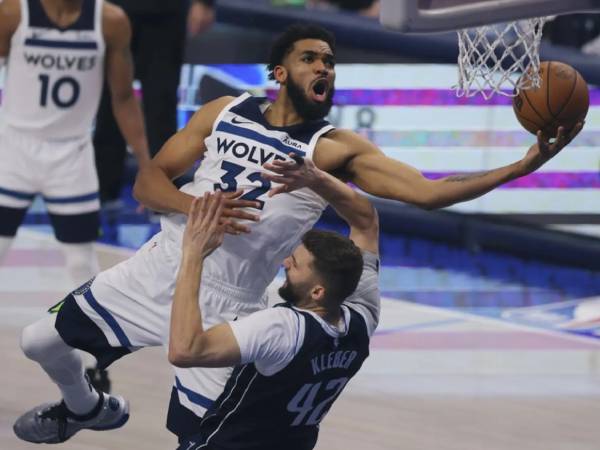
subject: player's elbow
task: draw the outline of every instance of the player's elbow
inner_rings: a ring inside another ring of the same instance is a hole
[[[192,358],[188,351],[176,345],[169,345],[168,358],[169,363],[176,367],[182,368],[186,368],[193,367]]]

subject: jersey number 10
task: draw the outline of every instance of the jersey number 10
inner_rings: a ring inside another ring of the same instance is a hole
[[[78,100],[80,93],[80,86],[77,80],[71,77],[67,76],[59,78],[52,83],[49,76],[45,74],[40,74],[38,78],[41,84],[40,106],[46,107],[48,102],[49,97],[56,106],[60,108],[68,108],[74,105]]]

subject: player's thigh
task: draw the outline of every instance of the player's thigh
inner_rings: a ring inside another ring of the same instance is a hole
[[[100,273],[90,282],[73,292],[73,298],[79,309],[99,328],[111,347],[119,347],[131,350],[142,347],[162,345],[168,338],[171,302],[174,291],[177,268],[177,260],[171,257],[160,233],[152,238],[130,258]]]
[[[45,203],[52,220],[58,239],[64,242],[83,242],[94,240],[98,232],[98,212],[100,207],[98,182],[91,139],[87,137],[78,140],[74,140],[58,143],[46,143],[45,151],[50,155],[45,157],[45,164],[46,176],[41,191]]]
[[[0,204],[2,220],[0,224],[0,235],[7,236],[13,236],[22,221],[26,211],[33,201],[39,189],[40,180],[43,174],[34,157],[37,143],[17,133],[10,132],[5,129],[0,129]]]

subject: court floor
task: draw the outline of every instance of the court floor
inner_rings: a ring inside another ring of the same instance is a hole
[[[495,308],[490,304],[440,306],[440,292],[456,291],[458,274],[443,269],[396,267],[382,268],[382,290],[385,294],[380,327],[372,342],[372,354],[323,422],[318,449],[337,450],[391,449],[480,450],[520,449],[533,450],[597,450],[600,446],[600,340],[595,332],[578,333],[564,326],[564,311],[573,309],[573,302],[590,301],[594,298],[557,297],[539,286],[530,287],[528,296],[551,297],[548,301],[516,306],[511,300],[515,285],[508,282],[496,288],[507,307]],[[18,345],[20,328],[40,317],[71,288],[64,272],[62,256],[53,240],[47,235],[23,229],[0,272],[0,345],[5,366],[0,371],[0,449],[14,450],[39,448],[35,445],[19,441],[12,433],[12,423],[18,415],[36,404],[58,398],[58,392],[37,366],[22,355]],[[103,432],[83,431],[60,448],[76,450],[175,449],[175,438],[163,427],[172,376],[163,348],[143,350],[117,362],[111,370],[114,391],[126,396],[131,401],[131,420],[121,430]],[[107,267],[128,256],[130,250],[98,244],[102,266]],[[464,290],[480,291],[488,299],[493,282],[475,277],[462,284]],[[423,285],[438,292],[428,301],[414,301]]]

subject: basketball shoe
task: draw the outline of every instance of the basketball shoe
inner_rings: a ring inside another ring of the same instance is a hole
[[[82,429],[101,430],[107,430],[119,428],[125,424],[129,417],[129,404],[125,399],[119,396],[113,396],[100,392],[100,398],[97,406],[89,413],[85,415],[76,415],[68,410],[64,401],[56,403],[48,403],[38,406],[19,417],[13,426],[14,433],[22,440],[35,443],[60,443],[67,440]]]

